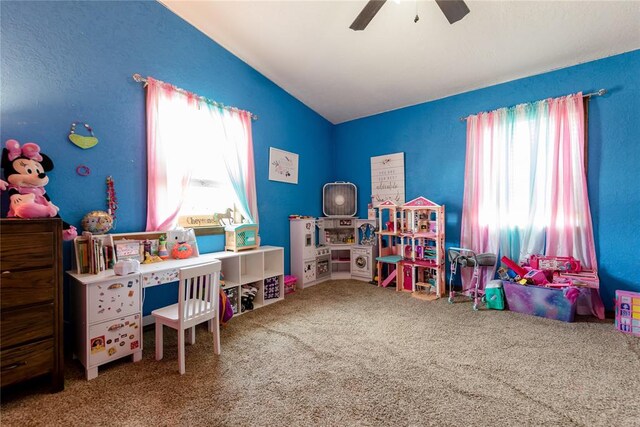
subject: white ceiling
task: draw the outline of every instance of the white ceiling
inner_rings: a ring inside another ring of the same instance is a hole
[[[465,0],[471,12],[463,19],[451,26],[433,0],[404,0],[398,4],[391,0],[386,3],[364,31],[354,32],[349,26],[368,0],[330,1],[212,1],[160,0],[170,9],[332,123],[338,123],[436,99],[640,48],[640,1],[487,1]],[[414,25],[416,6],[420,19]]]

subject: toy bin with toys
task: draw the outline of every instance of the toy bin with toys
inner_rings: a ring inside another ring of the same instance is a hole
[[[503,287],[506,299],[508,309],[516,312],[558,320],[566,322],[573,322],[576,309],[576,303],[575,299],[568,298],[564,290],[532,285],[523,285],[518,283],[507,281],[503,281]]]
[[[297,279],[297,277],[292,275],[286,275],[284,279],[285,291],[285,295],[287,294],[294,293],[296,289]]]

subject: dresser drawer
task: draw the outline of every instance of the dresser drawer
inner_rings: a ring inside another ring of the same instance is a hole
[[[53,339],[45,340],[0,352],[0,370],[1,386],[4,386],[22,381],[33,377],[52,372],[54,367],[54,344]]]
[[[0,269],[2,272],[9,271],[23,270],[53,266],[54,262],[56,247],[54,243],[56,240],[51,232],[41,232],[37,233],[11,234],[2,234],[2,243],[0,247]]]
[[[140,275],[132,275],[128,276],[122,276],[112,280],[88,285],[89,323],[91,324],[140,312]]]
[[[15,307],[28,304],[35,304],[49,302],[53,300],[55,295],[56,273],[53,268],[45,268],[19,272],[3,271],[0,277],[1,282],[0,293],[0,306],[3,310],[10,307]]]
[[[54,308],[53,303],[12,310],[3,310],[0,314],[1,321],[0,324],[0,345],[2,349],[23,343],[40,339],[52,337],[54,332]]]

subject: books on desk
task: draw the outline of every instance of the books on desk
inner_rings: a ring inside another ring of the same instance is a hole
[[[110,268],[112,268],[114,256],[111,241],[108,235],[93,235],[90,233],[86,232],[74,239],[75,263],[75,269],[78,274],[97,274]]]

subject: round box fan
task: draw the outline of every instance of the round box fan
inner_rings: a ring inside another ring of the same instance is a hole
[[[323,212],[325,216],[355,216],[357,211],[357,191],[356,187],[353,183],[345,182],[335,182],[333,183],[328,183],[323,186]]]

